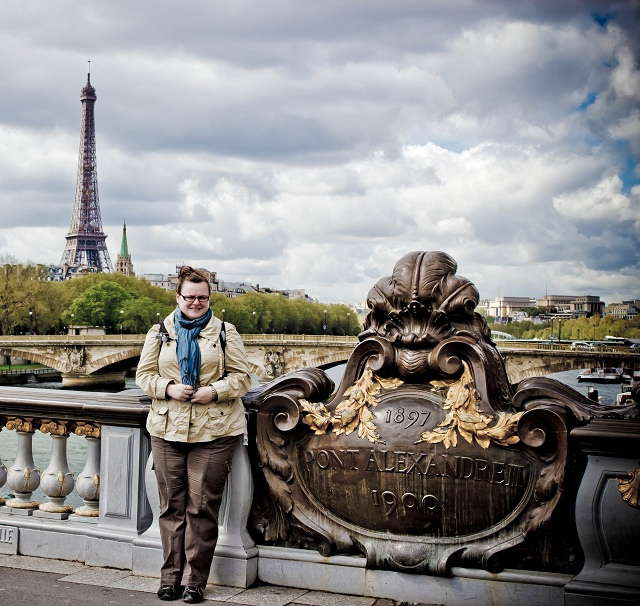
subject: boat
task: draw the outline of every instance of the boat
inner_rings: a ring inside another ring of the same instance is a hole
[[[633,399],[631,391],[622,391],[616,395],[616,406],[623,406],[634,403],[634,399]]]
[[[615,383],[621,383],[623,380],[623,375],[624,373],[622,368],[604,367],[602,368],[591,368],[581,371],[577,376],[578,382]]]

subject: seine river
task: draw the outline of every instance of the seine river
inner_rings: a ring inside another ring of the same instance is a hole
[[[577,377],[579,371],[572,370],[546,375],[568,385],[586,396],[590,387],[598,391],[601,403],[606,404],[615,404],[616,396],[621,390],[621,386],[628,389],[628,384],[604,384],[578,383]],[[71,435],[68,442],[68,464],[70,469],[76,476],[81,472],[85,462],[86,450],[84,438]],[[33,438],[33,454],[36,467],[43,471],[47,467],[51,450],[51,441],[49,437],[36,431]],[[9,468],[14,459],[17,448],[17,435],[15,431],[2,430],[0,434],[0,460]],[[325,371],[338,387],[345,365],[340,365]],[[49,382],[38,383],[34,382],[20,386],[22,387],[61,389],[61,382]],[[67,498],[67,502],[75,507],[82,505],[82,501],[74,492]],[[125,390],[136,388],[134,378],[127,378],[125,382]],[[47,499],[39,488],[32,497],[41,502]],[[0,497],[5,497],[11,493],[6,485],[0,488]],[[113,392],[122,390],[119,388],[103,390]],[[253,376],[253,385],[258,386],[257,379]]]

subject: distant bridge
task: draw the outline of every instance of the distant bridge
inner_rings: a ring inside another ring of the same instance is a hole
[[[97,383],[122,383],[126,371],[137,365],[146,335],[28,335],[24,336],[0,336],[0,355],[20,358],[52,368],[61,372],[64,386],[79,386]],[[357,337],[322,335],[248,334],[242,336],[252,372],[263,382],[292,371],[307,367],[329,368],[346,361],[358,342]],[[528,377],[587,367],[622,367],[631,372],[640,368],[640,353],[627,347],[617,346],[600,347],[593,351],[572,351],[567,343],[552,343],[498,341],[498,349],[504,357],[510,382],[516,383]]]
[[[146,335],[126,335],[50,335],[0,336],[0,356],[18,358],[45,365],[60,372],[65,386],[77,386],[108,383],[122,383],[126,371],[137,365]],[[242,336],[252,373],[263,383],[283,374],[306,367],[316,367],[329,368],[346,361],[358,342],[358,337],[321,335],[249,334]]]

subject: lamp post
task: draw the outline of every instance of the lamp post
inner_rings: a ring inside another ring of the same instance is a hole
[[[254,311],[252,312],[253,322],[253,326],[257,333],[256,318],[256,312]]]
[[[326,337],[327,331],[327,321],[326,317],[327,315],[327,311],[328,310],[324,309],[324,315],[323,332]]]
[[[121,336],[123,331],[123,326],[122,321],[123,323],[123,318],[124,310],[120,310],[120,330]]]
[[[30,335],[34,334],[33,333],[33,311],[30,310],[28,313],[29,313],[29,319],[30,331]]]
[[[159,325],[160,321],[160,313],[158,312],[156,314],[157,322]]]
[[[350,335],[350,313],[348,313],[346,314],[347,318],[347,335]]]
[[[221,311],[221,318],[222,322],[224,322],[225,314],[226,309],[225,311],[224,307]]]

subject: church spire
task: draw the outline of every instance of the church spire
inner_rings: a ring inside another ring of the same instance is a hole
[[[117,258],[115,272],[131,276],[134,275],[133,266],[131,261],[131,257],[128,251],[128,247],[126,231],[126,220],[123,224],[123,228],[120,252]]]
[[[120,252],[120,256],[129,256],[126,232],[126,220],[123,225],[123,230],[121,244]]]

